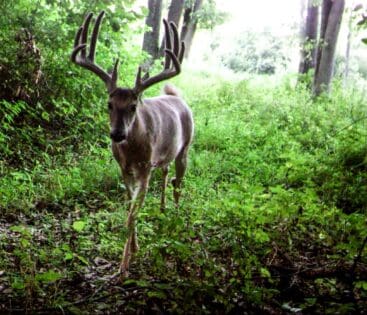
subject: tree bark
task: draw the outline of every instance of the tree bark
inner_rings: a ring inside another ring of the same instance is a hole
[[[171,2],[168,11],[168,21],[173,21],[176,25],[178,27],[182,15],[183,9],[184,4],[185,0],[171,0]]]
[[[170,6],[169,6],[167,19],[170,23],[170,21],[174,22],[177,27],[179,28],[179,25],[180,21],[183,11],[184,4],[185,0],[171,0]],[[165,44],[165,42],[163,38],[160,49],[160,54],[162,57]]]
[[[321,29],[318,52],[318,56],[314,80],[314,94],[317,96],[324,92],[330,92],[330,83],[333,75],[335,51],[341,23],[345,4],[345,0],[323,0]]]
[[[316,65],[316,51],[317,46],[316,43],[318,32],[319,9],[319,5],[314,5],[312,0],[308,0],[307,7],[307,13],[303,30],[302,38],[301,61],[300,59],[299,72],[301,74],[306,74],[310,69],[314,69]]]
[[[317,50],[316,62],[315,73],[315,78],[318,71],[321,57],[322,49],[322,48],[325,43],[325,34],[329,16],[332,5],[332,0],[323,0],[322,5],[321,14],[322,12],[321,18],[321,22],[320,33]]]
[[[350,67],[350,52],[352,40],[353,24],[353,12],[351,8],[350,11],[348,23],[348,30],[347,41],[345,57],[345,67],[343,79],[343,86],[346,88],[349,75]]]
[[[185,43],[185,58],[188,58],[192,44],[193,40],[197,27],[197,21],[194,16],[197,11],[199,11],[202,6],[203,2],[203,0],[195,0],[193,6],[186,8],[184,12],[183,25],[181,31],[181,38]]]
[[[153,61],[158,57],[159,47],[159,36],[161,20],[162,10],[162,0],[148,0],[148,8],[149,12],[146,21],[146,26],[150,29],[144,33],[143,46],[143,50],[147,52],[152,58]]]

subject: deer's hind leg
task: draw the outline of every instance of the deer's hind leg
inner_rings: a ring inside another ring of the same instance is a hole
[[[166,204],[166,198],[165,193],[167,185],[168,179],[168,174],[169,168],[168,166],[164,166],[163,168],[162,166],[162,178],[161,203],[160,208],[161,212],[164,212]]]
[[[181,194],[181,190],[180,190],[183,177],[186,171],[187,165],[187,155],[189,146],[186,147],[184,147],[175,160],[175,167],[176,177],[172,179],[172,183],[174,187],[173,194],[176,207],[178,207],[179,201]]]

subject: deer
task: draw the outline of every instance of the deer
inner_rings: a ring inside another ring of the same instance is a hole
[[[166,206],[166,198],[165,193],[168,182],[168,173],[171,162],[175,161],[175,176],[172,180],[174,204],[178,208],[181,192],[181,186],[187,166],[188,152],[193,139],[194,125],[192,113],[189,107],[181,97],[177,89],[172,85],[165,85],[163,95],[143,99],[142,95],[145,90],[154,85],[178,75],[181,71],[181,64],[183,59],[185,48],[184,42],[180,41],[176,25],[172,22],[163,21],[165,33],[164,68],[160,73],[151,77],[147,73],[142,76],[142,66],[138,67],[134,88],[121,87],[117,86],[119,58],[114,63],[112,71],[106,72],[95,61],[95,53],[99,31],[105,12],[101,11],[97,17],[88,43],[88,30],[94,13],[87,14],[83,23],[76,33],[71,58],[72,62],[94,73],[105,83],[108,94],[108,107],[112,153],[120,168],[128,199],[126,226],[127,234],[119,270],[120,277],[127,277],[129,273],[129,266],[131,259],[139,250],[136,223],[138,211],[143,205],[147,192],[152,171],[157,168],[162,169],[162,178],[160,208],[163,213]]]

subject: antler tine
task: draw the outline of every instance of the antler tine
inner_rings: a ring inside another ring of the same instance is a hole
[[[79,62],[81,61],[77,60],[77,56],[79,52],[83,49],[85,49],[87,45],[85,44],[81,44],[77,46],[76,46],[72,52],[71,57],[71,59],[74,63],[79,64],[81,63]]]
[[[118,77],[118,72],[119,58],[117,58],[115,62],[111,76],[112,82],[114,82],[116,84]]]
[[[185,44],[184,41],[181,41],[181,43],[180,52],[178,57],[179,57],[178,59],[180,63],[182,63],[186,47],[185,48]]]
[[[104,16],[105,12],[106,11],[101,11],[96,20],[91,37],[90,46],[90,50],[88,56],[88,57],[93,63],[95,56],[95,52],[97,40],[99,32],[100,25]]]
[[[92,18],[93,17],[93,13],[89,13],[85,19],[83,24],[82,29],[80,41],[80,44],[86,44],[87,42],[87,38],[89,26]],[[85,58],[86,56],[86,49],[82,49],[80,54],[81,58]]]
[[[164,69],[158,74],[152,77],[145,78],[141,78],[141,67],[138,68],[137,76],[136,78],[134,90],[137,95],[149,87],[157,83],[171,78],[177,75],[181,72],[181,63],[183,59],[185,48],[184,43],[180,41],[176,25],[172,22],[168,23],[165,19],[163,20],[165,31],[165,44],[166,42],[165,54]]]
[[[170,23],[170,27],[172,31],[173,35],[173,51],[175,56],[177,56],[179,55],[180,45],[178,31],[176,26],[175,23],[171,21]]]
[[[82,26],[77,31],[74,42],[74,48],[71,54],[71,60],[82,67],[87,69],[94,73],[104,81],[106,85],[109,92],[112,92],[116,87],[118,72],[117,74],[119,61],[118,58],[115,62],[112,73],[108,73],[102,69],[99,65],[94,62],[95,57],[95,53],[99,31],[102,20],[105,13],[103,10],[97,17],[94,26],[91,36],[89,47],[88,57],[87,54],[87,41],[89,25],[90,25],[93,14],[91,13],[88,14],[85,19]]]
[[[176,55],[171,51],[166,49],[165,52],[169,55],[171,60],[172,60],[175,70],[176,71],[171,73],[174,75],[176,75],[180,73],[181,71],[181,66],[179,60],[178,60]]]
[[[82,31],[83,31],[83,27],[80,27],[77,32],[74,40],[74,49],[78,46],[79,46],[80,39]]]
[[[164,26],[165,30],[165,49],[171,50],[172,48],[172,44],[170,28],[168,23],[166,19],[163,19]],[[171,65],[171,61],[168,55],[165,55],[165,58],[164,69],[169,69]]]
[[[135,90],[138,91],[140,90],[142,83],[141,75],[142,69],[141,65],[140,67],[139,65],[138,69],[135,82]]]

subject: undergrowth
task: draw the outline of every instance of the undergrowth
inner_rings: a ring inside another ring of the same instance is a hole
[[[270,312],[341,313],[359,312],[366,308],[367,288],[366,270],[367,146],[367,110],[365,97],[356,91],[348,92],[336,89],[331,96],[314,99],[304,87],[292,85],[293,78],[289,77],[274,86],[255,84],[253,80],[225,81],[204,73],[191,73],[177,83],[194,112],[196,135],[190,154],[189,168],[186,175],[181,206],[178,210],[173,206],[172,188],[168,188],[169,202],[165,213],[159,212],[160,172],[154,173],[145,205],[138,215],[140,250],[132,266],[131,277],[122,283],[107,279],[117,270],[126,233],[124,225],[126,202],[118,168],[111,155],[107,136],[101,134],[99,142],[88,142],[88,136],[83,136],[77,148],[53,141],[52,155],[46,151],[37,152],[32,160],[19,167],[4,160],[0,162],[0,293],[0,310],[66,311],[76,313],[115,311],[134,313],[137,309],[156,312],[191,313]],[[75,130],[70,129],[70,137],[76,137]]]

